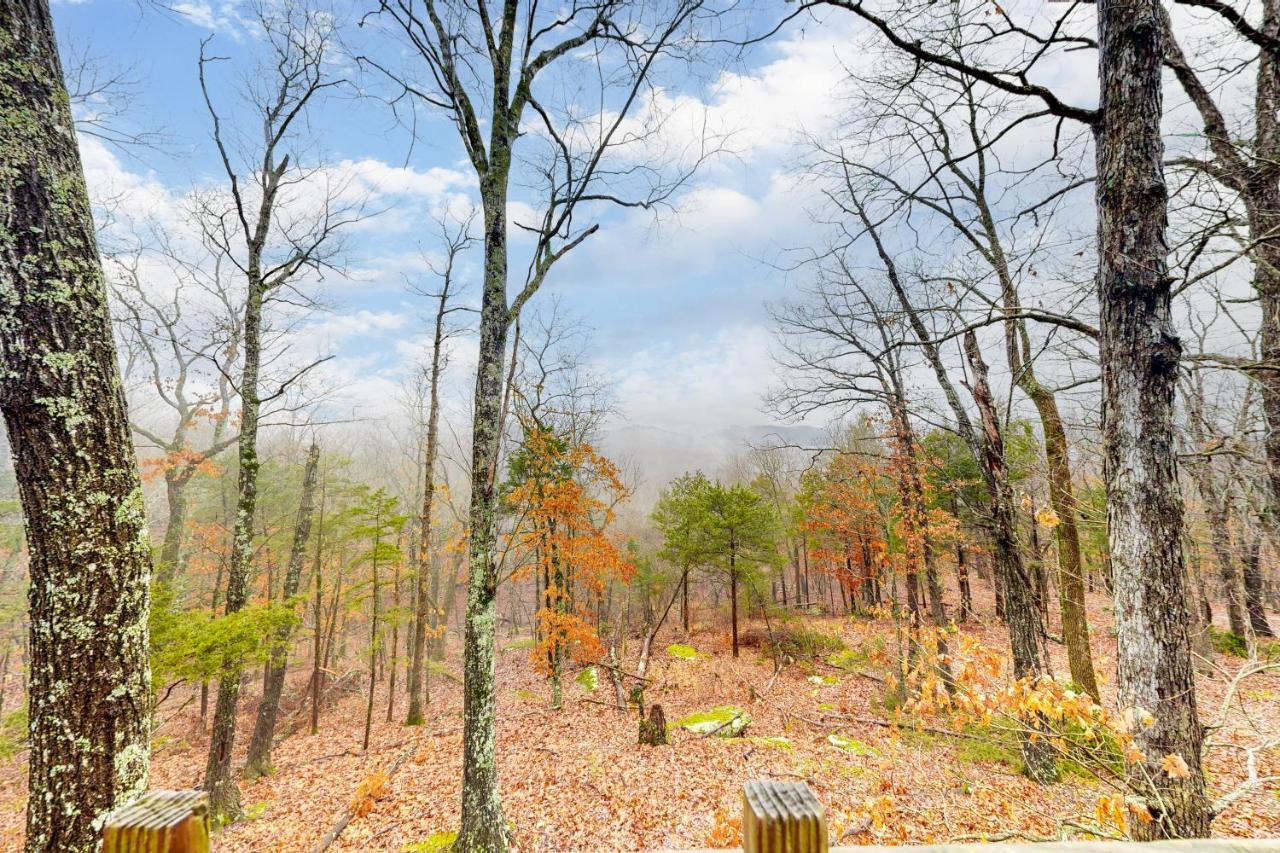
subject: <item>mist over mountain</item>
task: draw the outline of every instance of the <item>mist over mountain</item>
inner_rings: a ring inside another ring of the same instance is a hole
[[[827,430],[809,425],[757,424],[729,426],[706,432],[687,432],[644,424],[625,424],[605,430],[600,438],[600,450],[623,466],[635,489],[632,504],[638,508],[650,506],[668,482],[683,473],[700,470],[710,476],[720,476],[736,455],[749,452],[752,448],[783,445],[796,445],[808,448],[824,446],[828,441]]]

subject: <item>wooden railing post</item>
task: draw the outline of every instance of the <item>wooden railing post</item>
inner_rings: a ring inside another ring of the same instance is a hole
[[[827,828],[823,809],[812,790],[805,783],[770,780],[748,782],[743,789],[743,853],[828,853]]]
[[[204,791],[148,791],[130,804],[111,813],[104,824],[102,853],[211,853],[208,796]]]

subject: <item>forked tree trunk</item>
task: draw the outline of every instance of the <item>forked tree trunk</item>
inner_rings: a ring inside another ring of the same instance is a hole
[[[1198,717],[1190,648],[1188,598],[1181,546],[1182,512],[1174,448],[1173,407],[1180,348],[1170,317],[1171,281],[1167,274],[1165,236],[1167,204],[1160,119],[1163,113],[1161,70],[1166,48],[1159,0],[1102,0],[1097,4],[1101,119],[1096,128],[1100,341],[1103,388],[1104,457],[1108,504],[1108,534],[1114,583],[1119,701],[1124,708],[1142,708],[1154,716],[1152,725],[1138,727],[1133,736],[1145,759],[1128,766],[1128,786],[1146,800],[1153,822],[1133,821],[1131,832],[1139,839],[1207,837],[1212,819],[1201,766],[1203,734]],[[1179,755],[1191,770],[1185,779],[1170,777],[1160,765],[1169,754]]]
[[[0,0],[0,402],[12,450],[29,551],[29,787],[26,849],[32,853],[85,853],[96,850],[101,816],[144,791],[148,779],[151,702],[148,639],[150,549],[143,498],[111,332],[102,266],[47,0]]]
[[[280,700],[287,672],[288,646],[292,633],[291,628],[287,626],[279,630],[275,638],[275,647],[269,659],[263,698],[260,704],[249,746],[245,774],[254,777],[271,772],[271,755]],[[299,592],[302,567],[306,554],[314,512],[314,500],[320,451],[318,444],[312,443],[305,465],[297,522],[281,594],[283,602],[287,605]]]

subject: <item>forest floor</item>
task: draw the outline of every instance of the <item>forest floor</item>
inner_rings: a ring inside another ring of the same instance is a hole
[[[1102,784],[1082,773],[1067,774],[1061,783],[1041,786],[1020,775],[1017,750],[964,737],[883,726],[885,686],[874,678],[811,661],[786,666],[774,679],[772,662],[755,646],[731,658],[727,626],[666,631],[654,654],[646,700],[663,705],[669,725],[670,746],[638,747],[636,719],[611,708],[612,690],[603,673],[597,691],[567,680],[563,710],[549,710],[549,685],[532,670],[526,645],[512,638],[500,642],[498,750],[502,801],[517,849],[527,851],[673,849],[733,845],[743,782],[762,777],[805,779],[826,806],[834,837],[848,844],[1058,837],[1077,819],[1092,823]],[[240,786],[248,818],[219,832],[214,848],[220,851],[308,851],[356,803],[360,807],[330,850],[428,850],[428,840],[458,827],[462,744],[458,648],[452,644],[444,666],[456,677],[433,676],[428,725],[404,728],[402,689],[391,722],[386,722],[387,685],[379,689],[369,752],[361,751],[365,697],[354,691],[323,713],[319,735],[307,734],[305,714],[293,713],[281,728],[296,729],[275,747],[275,774]],[[171,711],[184,700],[171,697],[162,708],[151,777],[155,788],[194,788],[200,784],[208,744],[195,701]],[[1239,684],[1215,741],[1252,745],[1280,730],[1280,673],[1250,675]],[[1213,826],[1219,836],[1280,835],[1280,791],[1273,784],[1234,804]],[[20,844],[25,765],[21,754],[0,765],[0,850],[17,850]],[[671,723],[687,714],[724,705],[739,706],[753,717],[743,739],[701,737]],[[840,636],[850,649],[878,647],[894,638],[889,620],[803,617],[808,627]],[[1091,599],[1096,670],[1104,680],[1104,703],[1114,703],[1115,646],[1104,596]],[[1206,756],[1213,797],[1246,778],[1242,751],[1216,746]],[[1200,713],[1207,722],[1218,721],[1232,678],[1222,674],[1199,682]],[[1001,651],[1007,641],[995,618],[979,618],[960,629]],[[241,761],[257,702],[252,687],[242,710],[237,745]],[[1259,755],[1260,775],[1280,774],[1280,749]],[[688,643],[702,654],[687,660],[664,650],[670,642]],[[1244,661],[1218,655],[1222,673],[1236,671]],[[1066,672],[1065,649],[1053,646],[1055,672]],[[828,739],[834,734],[850,739],[841,749]],[[988,599],[978,601],[981,614],[992,610]],[[295,706],[302,684],[291,684]],[[400,759],[396,773],[381,774]]]

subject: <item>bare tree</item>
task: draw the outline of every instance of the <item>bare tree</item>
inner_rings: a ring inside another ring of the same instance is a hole
[[[236,508],[225,608],[231,614],[245,605],[253,566],[253,529],[258,493],[258,441],[263,406],[283,397],[317,362],[311,362],[281,378],[274,389],[262,387],[264,314],[273,307],[315,305],[302,289],[308,274],[333,268],[340,247],[335,239],[342,228],[363,216],[360,200],[350,200],[347,184],[323,167],[302,164],[308,108],[343,81],[333,77],[335,45],[334,19],[330,15],[290,2],[258,7],[263,55],[261,72],[250,83],[246,95],[260,124],[241,135],[224,122],[212,96],[207,75],[219,58],[208,53],[209,40],[202,44],[199,66],[201,88],[212,125],[213,140],[228,180],[228,193],[205,197],[201,211],[206,240],[244,277],[242,364],[235,388],[241,400]],[[241,678],[238,672],[221,679],[205,778],[213,812],[222,818],[239,815],[239,794],[230,767]],[[303,197],[309,190],[321,196],[318,205]]]
[[[1167,274],[1165,235],[1167,200],[1159,122],[1163,106],[1160,72],[1167,51],[1162,9],[1155,0],[1097,2],[1097,39],[1078,29],[1072,18],[1080,4],[1068,4],[1042,28],[1014,20],[1003,7],[992,18],[981,4],[966,4],[960,21],[987,50],[979,60],[958,59],[949,49],[958,39],[954,19],[931,16],[927,5],[908,0],[881,13],[862,0],[815,0],[800,6],[800,12],[818,5],[843,9],[863,19],[882,40],[915,60],[968,75],[985,86],[1028,99],[1059,121],[1080,121],[1093,131],[1096,157],[1099,331],[1103,383],[1104,451],[1108,503],[1108,533],[1115,592],[1121,703],[1153,713],[1155,723],[1136,733],[1143,760],[1130,763],[1129,782],[1155,818],[1134,828],[1139,838],[1207,836],[1211,817],[1201,766],[1203,735],[1196,711],[1181,544],[1182,514],[1172,424],[1174,389],[1181,346],[1170,322],[1171,280]],[[1096,48],[1099,59],[1100,102],[1097,108],[1076,106],[1036,79],[1040,66],[1067,51]],[[1181,755],[1191,769],[1185,780],[1162,773],[1160,762],[1169,754]]]
[[[102,816],[145,791],[148,779],[152,702],[148,650],[150,551],[143,497],[111,331],[103,269],[47,0],[5,0],[0,5],[0,232],[0,403],[13,453],[30,555],[29,757],[26,850],[83,853],[97,850]]]
[[[1040,349],[1033,341],[1028,320],[1046,322],[1055,333],[1066,328],[1050,311],[1024,308],[1019,286],[1024,279],[1035,276],[1043,254],[1039,246],[1047,221],[1032,229],[1016,214],[1002,216],[1001,204],[1009,207],[1023,185],[1057,199],[1082,182],[1055,145],[1030,157],[1012,157],[1004,139],[1029,126],[1049,130],[1041,110],[1019,110],[1018,98],[983,87],[968,74],[934,66],[917,67],[909,61],[886,63],[873,78],[861,80],[863,118],[853,140],[879,154],[854,160],[837,147],[821,143],[825,156],[860,179],[866,176],[892,198],[886,203],[897,209],[925,252],[939,243],[938,231],[916,223],[940,221],[955,236],[962,257],[972,258],[975,266],[973,293],[978,302],[978,316],[967,315],[974,326],[1001,318],[1007,362],[1015,385],[1033,403],[1043,431],[1049,499],[1055,514],[1061,618],[1073,681],[1096,699],[1099,693],[1093,666],[1085,604],[1085,586],[1067,433],[1054,389],[1035,369]],[[954,55],[965,60],[968,49],[962,43],[953,47]],[[988,279],[995,283],[995,296],[983,292]],[[1032,233],[1019,247],[1013,235]],[[1056,311],[1078,320],[1078,311]],[[957,313],[966,307],[962,298],[956,298]],[[966,279],[958,275],[954,283],[963,285]]]
[[[165,485],[167,519],[158,561],[157,582],[170,586],[183,575],[182,546],[188,514],[188,485],[206,464],[237,441],[237,433],[227,434],[235,396],[230,378],[218,365],[235,363],[240,346],[241,325],[232,294],[216,265],[210,274],[179,256],[162,232],[157,231],[159,255],[173,276],[163,282],[144,281],[144,247],[112,256],[109,268],[117,325],[126,355],[126,376],[142,373],[145,389],[177,418],[167,434],[135,417],[130,427],[144,442],[162,455],[159,461]]]
[[[504,850],[506,831],[498,795],[495,743],[494,631],[497,582],[497,497],[494,484],[502,432],[506,340],[512,325],[558,261],[597,231],[598,224],[582,224],[588,205],[602,201],[650,208],[668,198],[688,173],[670,179],[664,170],[636,164],[646,140],[656,140],[651,127],[629,124],[658,61],[678,49],[680,36],[702,6],[702,0],[673,0],[661,3],[591,0],[553,11],[521,0],[474,4],[451,0],[381,0],[378,13],[422,65],[409,75],[371,58],[364,62],[385,72],[402,89],[400,99],[443,111],[452,121],[479,181],[484,231],[484,266],[472,435],[470,558],[464,668],[464,777],[461,827],[455,847],[460,851]],[[524,277],[509,299],[508,209],[516,147],[521,138],[541,148],[538,221],[514,224],[535,241]],[[609,110],[584,117],[576,116],[573,97],[559,104],[549,99],[557,73],[593,80]],[[536,132],[526,132],[526,116],[534,121]]]

